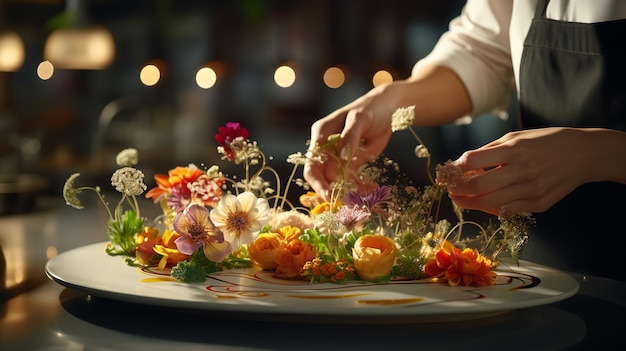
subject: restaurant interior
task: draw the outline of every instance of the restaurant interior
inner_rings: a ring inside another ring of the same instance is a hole
[[[107,179],[113,169],[116,152],[132,146],[139,151],[142,169],[149,180],[154,173],[163,173],[175,165],[220,163],[214,136],[219,126],[231,121],[241,123],[280,169],[289,154],[306,151],[311,123],[361,95],[376,85],[407,77],[414,63],[427,54],[453,17],[460,11],[462,1],[316,1],[308,2],[276,1],[138,0],[1,0],[0,25],[3,40],[0,44],[0,174],[8,180],[25,175],[37,175],[45,178],[47,195],[57,195],[69,173],[79,172],[86,178]],[[437,162],[457,158],[464,149],[480,146],[516,126],[514,104],[508,117],[487,115],[470,122],[419,131]],[[397,132],[386,153],[411,172],[415,163],[410,155],[400,149],[410,135]]]
[[[103,192],[116,193],[110,185],[119,150],[135,147],[148,189],[156,186],[153,177],[177,166],[217,164],[227,172],[234,165],[220,157],[215,136],[219,127],[228,122],[240,122],[262,149],[274,169],[281,175],[289,175],[288,155],[306,151],[312,123],[379,85],[408,77],[414,64],[429,53],[466,1],[457,0],[313,0],[0,0],[0,350],[122,350],[151,349],[204,350],[209,344],[220,350],[292,350],[379,349],[391,346],[398,350],[462,348],[557,349],[579,344],[584,348],[616,341],[612,318],[623,318],[625,284],[596,277],[573,275],[584,293],[569,301],[504,313],[493,318],[446,323],[386,323],[364,330],[358,318],[329,330],[329,324],[310,321],[306,315],[295,324],[289,317],[274,321],[213,319],[204,311],[188,313],[99,297],[55,283],[43,270],[49,260],[71,250],[104,241],[104,217],[95,197],[84,197],[87,212],[67,207],[61,191],[70,174],[81,173],[80,184],[103,186]],[[518,127],[516,97],[512,96],[508,113],[485,115],[444,126],[414,128],[431,152],[433,165],[458,157],[463,151],[483,145]],[[394,133],[386,152],[418,186],[429,181],[422,161],[415,158],[412,134]],[[281,330],[280,338],[266,336]]]

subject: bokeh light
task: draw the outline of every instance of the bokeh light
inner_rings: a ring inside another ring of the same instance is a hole
[[[342,86],[345,82],[346,77],[344,72],[341,68],[337,67],[329,67],[325,72],[323,78],[325,84],[330,88],[336,89]]]
[[[143,67],[140,73],[140,79],[143,84],[147,86],[153,86],[157,84],[161,78],[162,73],[158,66],[154,63],[150,63]]]
[[[217,74],[213,68],[207,67],[203,67],[198,70],[196,77],[196,82],[199,87],[204,89],[208,89],[212,87],[216,84],[217,80]]]
[[[51,78],[53,76],[54,72],[54,67],[51,62],[47,61],[43,61],[38,65],[37,70],[37,74],[39,78],[43,80],[47,80]]]
[[[385,84],[391,83],[393,81],[393,77],[392,76],[388,71],[384,70],[380,70],[375,73],[373,77],[372,82],[375,87],[378,86]]]
[[[286,65],[282,65],[275,70],[274,77],[275,83],[279,86],[283,88],[289,87],[293,85],[296,79],[296,74],[294,69]]]

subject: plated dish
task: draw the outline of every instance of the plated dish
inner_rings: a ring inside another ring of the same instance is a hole
[[[450,287],[447,283],[428,280],[394,280],[388,283],[370,283],[357,281],[344,284],[311,284],[307,281],[283,279],[272,272],[257,269],[227,270],[209,275],[204,283],[180,283],[165,273],[146,268],[129,267],[122,258],[104,254],[104,242],[81,247],[59,254],[48,261],[45,268],[47,276],[61,285],[103,298],[163,307],[216,312],[242,318],[303,317],[308,321],[367,322],[433,322],[467,320],[493,316],[520,309],[548,304],[568,298],[578,291],[578,282],[566,273],[544,266],[521,260],[519,266],[506,261],[498,268],[497,284],[486,287]]]

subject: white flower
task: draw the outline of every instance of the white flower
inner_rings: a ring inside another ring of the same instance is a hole
[[[416,106],[412,105],[404,108],[398,108],[392,115],[392,122],[391,124],[392,132],[394,132],[407,129],[412,126],[415,115],[414,111]]]
[[[211,178],[222,177],[222,174],[219,169],[219,166],[216,165],[212,165],[206,172],[207,175]]]
[[[296,165],[303,165],[306,163],[307,157],[300,152],[298,152],[288,156],[287,161],[289,163]]]
[[[210,213],[210,218],[214,225],[224,233],[225,240],[231,243],[233,251],[237,250],[241,245],[251,243],[259,232],[269,221],[269,206],[268,201],[262,198],[258,198],[251,192],[246,191],[236,196],[231,194],[224,195],[218,204]]]
[[[76,179],[80,176],[80,173],[74,173],[67,179],[63,187],[63,196],[65,200],[67,205],[71,206],[77,209],[82,209],[85,207],[81,203],[77,196],[81,192],[79,189],[75,188],[74,183]]]
[[[116,162],[118,166],[123,167],[127,167],[136,165],[138,162],[138,152],[136,149],[132,148],[128,148],[119,152],[116,157]]]
[[[414,150],[416,157],[421,158],[428,158],[431,156],[428,149],[423,145],[417,145]]]
[[[145,191],[147,187],[143,182],[144,176],[143,172],[134,168],[130,167],[124,167],[115,171],[111,178],[111,184],[121,193],[130,196],[136,196],[141,194]]]

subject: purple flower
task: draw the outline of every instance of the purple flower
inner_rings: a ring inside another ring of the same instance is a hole
[[[368,209],[364,207],[354,206],[342,206],[336,215],[337,220],[345,227],[349,230],[354,230],[358,226],[364,221],[370,217],[370,213]]]
[[[175,216],[173,223],[174,230],[181,236],[174,241],[178,249],[183,254],[190,255],[202,246],[205,257],[214,262],[220,262],[230,254],[232,250],[231,244],[227,241],[225,241],[223,233],[215,227],[209,218],[209,210],[203,206],[195,204],[194,203]]]
[[[344,198],[344,205],[352,207],[364,207],[373,212],[374,212],[377,206],[384,203],[390,199],[390,189],[385,186],[380,186],[372,190],[360,192],[358,193],[353,191],[347,192]]]

